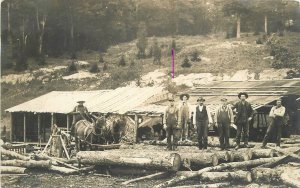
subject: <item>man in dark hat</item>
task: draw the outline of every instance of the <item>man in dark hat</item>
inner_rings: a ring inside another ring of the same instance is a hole
[[[212,120],[210,110],[204,104],[205,100],[203,97],[199,97],[197,100],[198,104],[195,109],[194,115],[193,117],[193,121],[196,125],[198,138],[198,145],[199,149],[207,149],[208,141],[208,124],[212,124]]]
[[[276,106],[273,106],[269,114],[270,120],[271,120],[263,141],[262,148],[265,148],[267,144],[267,142],[270,137],[272,129],[274,129],[276,130],[275,134],[277,135],[276,140],[276,146],[279,147],[280,147],[281,137],[282,128],[284,120],[285,110],[286,110],[284,106],[282,106],[282,99],[278,99],[276,102]]]
[[[222,101],[222,105],[216,110],[215,117],[215,121],[218,128],[219,138],[221,150],[228,149],[229,149],[230,146],[229,141],[230,129],[230,125],[232,125],[234,121],[233,113],[232,109],[228,106],[227,99],[228,98],[222,98],[221,101]]]
[[[169,104],[165,111],[164,115],[163,124],[164,122],[164,127],[166,131],[167,141],[167,149],[170,150],[175,150],[175,149],[177,146],[178,135],[177,135],[179,131],[178,130],[178,109],[175,104],[174,101],[174,96],[172,95],[171,97],[171,94],[168,98]]]
[[[80,120],[85,119],[89,121],[91,121],[91,120],[88,114],[89,113],[87,109],[83,104],[86,102],[81,100],[77,102],[78,104],[78,105],[74,107],[73,111],[71,113],[73,114],[73,118],[72,125],[76,125],[74,124]]]
[[[238,94],[238,99],[239,97],[240,101],[236,103],[233,107],[233,109],[236,113],[236,117],[235,121],[237,126],[236,141],[237,146],[236,147],[235,149],[239,149],[240,147],[240,143],[241,135],[243,132],[244,143],[245,147],[250,147],[248,146],[249,132],[249,121],[251,121],[253,114],[253,110],[251,104],[245,100],[248,98],[248,94],[244,92],[242,92]]]
[[[179,107],[178,106],[179,111],[178,118],[178,123],[179,127],[181,130],[181,135],[180,140],[182,141],[183,139],[188,140],[188,124],[190,120],[190,107],[188,103],[189,95],[187,94],[181,94],[180,97],[181,101]]]

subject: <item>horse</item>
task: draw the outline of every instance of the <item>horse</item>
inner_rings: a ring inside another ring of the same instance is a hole
[[[84,119],[77,122],[75,124],[72,128],[72,134],[74,135],[75,139],[76,151],[79,151],[81,148],[81,142],[83,141],[87,143],[92,144],[100,140],[101,138],[101,134],[103,129],[106,125],[106,121],[104,116],[99,117],[92,115],[95,118],[93,119],[92,117],[92,123]]]

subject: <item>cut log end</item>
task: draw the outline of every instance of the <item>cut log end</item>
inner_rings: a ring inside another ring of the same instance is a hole
[[[181,165],[181,159],[180,155],[176,153],[172,153],[171,156],[171,163],[173,164],[172,169],[174,171],[178,171],[180,169]]]
[[[250,172],[248,172],[246,176],[246,180],[248,183],[252,182],[252,177]]]
[[[218,165],[218,159],[217,155],[212,155],[212,165],[214,166]]]

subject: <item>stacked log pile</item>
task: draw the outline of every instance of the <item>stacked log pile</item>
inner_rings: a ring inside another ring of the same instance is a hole
[[[84,168],[80,169],[74,166],[61,161],[60,160],[46,155],[36,154],[26,155],[25,153],[21,154],[18,153],[14,151],[12,151],[5,149],[5,145],[1,145],[3,146],[0,146],[1,160],[1,164],[0,169],[2,175],[5,174],[25,174],[29,172],[33,171],[36,169],[42,169],[46,171],[53,172],[57,172],[63,174],[71,174],[78,173],[84,171]]]

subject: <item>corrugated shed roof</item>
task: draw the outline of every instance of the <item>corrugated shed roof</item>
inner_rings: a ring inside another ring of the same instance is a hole
[[[49,113],[68,113],[73,110],[73,109],[77,103],[77,101],[82,100],[87,101],[88,98],[92,98],[96,96],[100,96],[110,91],[111,90],[98,90],[96,91],[53,91],[51,92],[18,105],[8,109],[6,109],[6,111],[11,112],[26,112]],[[89,107],[91,105],[88,101],[87,103],[86,101],[85,106]]]
[[[107,112],[123,114],[132,109],[143,104],[150,98],[154,96],[163,92],[163,87],[156,87],[134,88],[123,87],[113,90],[84,91],[54,91],[36,98],[27,102],[21,104],[8,109],[5,111],[12,112],[26,112],[49,113],[68,113],[73,110],[78,100],[82,100],[86,101],[85,105],[90,112],[94,112],[109,113]]]
[[[184,92],[189,94],[190,96],[189,102],[192,108],[196,107],[198,97],[202,96],[206,99],[205,103],[212,112],[214,112],[218,106],[222,104],[221,99],[222,97],[226,97],[229,103],[233,104],[239,100],[237,96],[238,93],[244,91],[248,92],[249,96],[250,97],[246,100],[251,103],[253,108],[256,109],[268,104],[281,97],[290,94],[295,94],[300,96],[300,79],[293,79],[289,80],[279,80],[257,81],[217,81],[213,82],[209,85],[199,86],[191,90]],[[162,114],[166,108],[169,102],[165,101],[162,103],[149,105],[136,108],[132,111],[136,113],[155,114]],[[179,98],[178,94],[174,102],[180,102]]]
[[[114,113],[123,114],[139,106],[144,105],[147,100],[156,95],[160,95],[163,91],[163,87],[155,87],[133,88],[129,88],[123,87],[125,88],[119,88],[108,93],[100,97],[96,97],[87,101],[94,104],[89,107],[89,110],[94,112],[109,113]]]

